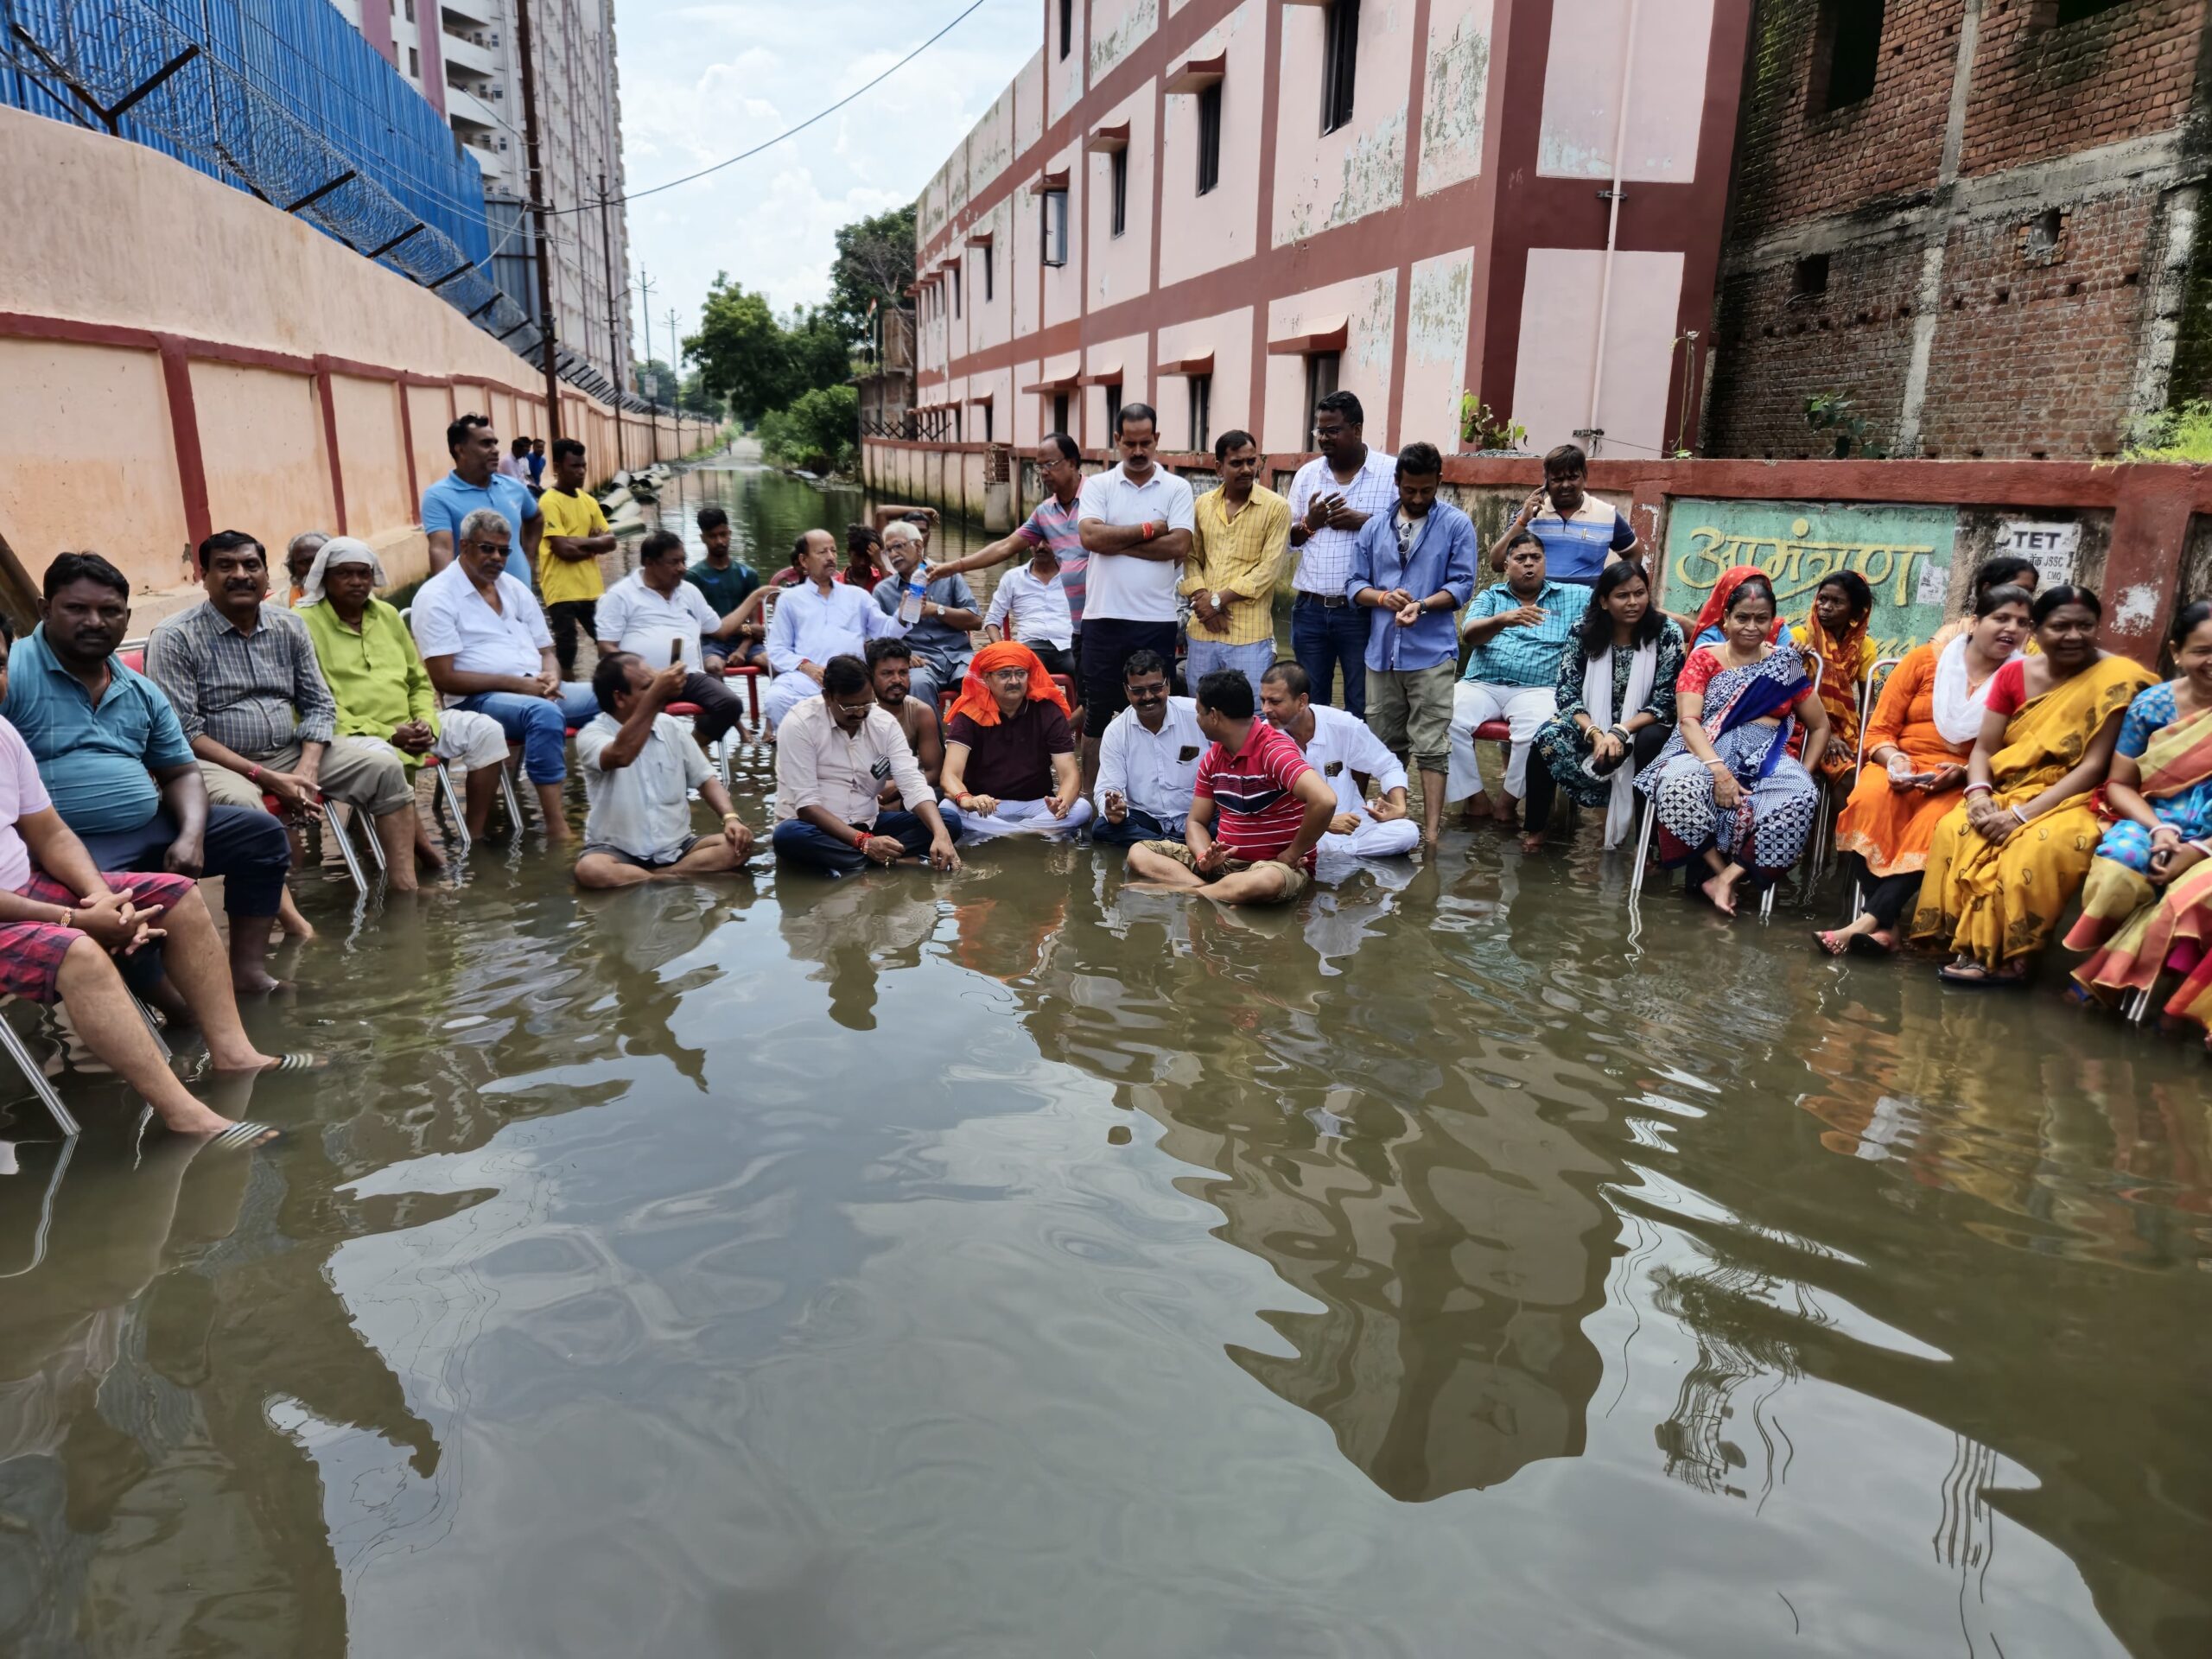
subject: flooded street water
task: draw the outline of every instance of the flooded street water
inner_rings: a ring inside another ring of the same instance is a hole
[[[562,861],[494,833],[453,889],[356,916],[346,888],[313,882],[295,1003],[248,1014],[263,1041],[334,1052],[336,1071],[259,1084],[251,1110],[291,1133],[252,1158],[133,1147],[120,1095],[94,1077],[64,1082],[88,1133],[67,1154],[10,1077],[0,1172],[0,1655],[707,1656],[2177,1655],[2212,1652],[2212,1090],[2202,1051],[2035,995],[1942,994],[1929,970],[1819,957],[1796,909],[1731,926],[1653,890],[1637,950],[1625,945],[1627,861],[1574,847],[1526,860],[1503,837],[1450,832],[1435,865],[1322,889],[1293,911],[1240,915],[1122,888],[1116,861],[1085,849],[994,844],[950,880],[912,872],[577,895]],[[861,517],[861,499],[756,472],[696,473],[665,497],[668,519],[721,499],[764,575],[803,528]],[[766,823],[770,752],[743,749],[738,804]]]

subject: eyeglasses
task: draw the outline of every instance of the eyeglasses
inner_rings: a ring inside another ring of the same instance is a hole
[[[1168,690],[1163,683],[1147,686],[1125,687],[1126,700],[1133,703],[1146,703],[1166,700]]]
[[[838,702],[832,705],[838,712],[849,716],[862,716],[872,711],[877,705],[872,698],[865,702],[855,703]]]

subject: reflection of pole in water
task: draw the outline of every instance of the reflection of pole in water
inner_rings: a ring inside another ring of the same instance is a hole
[[[1749,1499],[1745,1487],[1729,1484],[1729,1470],[1749,1470],[1749,1459],[1742,1446],[1730,1436],[1737,1414],[1735,1397],[1745,1382],[1771,1374],[1776,1384],[1754,1398],[1750,1421],[1763,1446],[1762,1504],[1777,1479],[1786,1479],[1790,1452],[1787,1435],[1769,1423],[1764,1405],[1777,1391],[1802,1374],[1796,1350],[1785,1342],[1753,1337],[1732,1319],[1727,1304],[1740,1297],[1755,1305],[1767,1300],[1762,1294],[1782,1282],[1747,1268],[1729,1267],[1710,1274],[1683,1275],[1662,1269],[1653,1274],[1655,1306],[1682,1322],[1697,1343],[1699,1357],[1682,1383],[1673,1414],[1655,1430],[1668,1475],[1707,1493]],[[1827,1320],[1796,1287],[1800,1313],[1819,1325]],[[1777,1468],[1777,1439],[1783,1451]]]

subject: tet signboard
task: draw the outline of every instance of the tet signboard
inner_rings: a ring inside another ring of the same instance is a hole
[[[1929,639],[1942,621],[1957,523],[1955,511],[1947,507],[1839,505],[1682,499],[1672,504],[1668,530],[1664,602],[1670,611],[1694,615],[1702,606],[1722,574],[1736,565],[1754,565],[1770,579],[1786,620],[1801,621],[1809,613],[1821,582],[1839,571],[1854,571],[1866,580],[1875,595],[1871,635],[1884,657],[1897,655]]]
[[[2077,571],[2082,526],[2078,523],[2006,521],[2002,521],[1994,552],[2024,556],[2034,563],[2038,574],[2039,591],[2074,582]]]

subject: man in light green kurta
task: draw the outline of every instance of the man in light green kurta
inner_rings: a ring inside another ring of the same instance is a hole
[[[323,675],[337,706],[336,730],[340,734],[381,738],[398,751],[410,772],[428,757],[467,769],[465,815],[472,838],[482,836],[508,747],[504,732],[490,716],[441,709],[412,635],[397,609],[374,595],[385,576],[374,550],[355,538],[339,537],[325,543],[307,578],[296,615],[308,629]],[[444,861],[423,823],[418,834],[418,855],[435,868]]]

